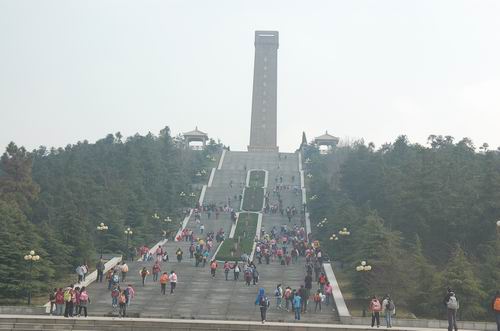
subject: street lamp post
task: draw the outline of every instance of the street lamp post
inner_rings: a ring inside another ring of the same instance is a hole
[[[126,236],[126,252],[125,256],[126,256],[125,260],[128,260],[130,250],[129,247],[129,239],[133,232],[130,227],[127,227],[127,228],[124,232]]]
[[[104,246],[103,237],[106,230],[107,232],[108,228],[109,227],[102,222],[97,226],[97,229],[101,235],[100,236],[101,238],[100,257],[102,260],[103,250],[103,244]]]
[[[24,260],[28,262],[29,264],[29,278],[28,297],[28,305],[32,304],[31,303],[32,289],[32,275],[33,263],[38,261],[40,260],[40,256],[36,254],[34,250],[31,250],[28,254],[24,256]]]
[[[361,261],[360,265],[356,266],[356,271],[358,272],[362,272],[362,273],[371,271],[372,270],[372,266],[368,265],[366,261]],[[364,317],[366,317],[366,310],[367,309],[363,308],[362,315]],[[364,281],[364,276],[362,276],[363,278]]]

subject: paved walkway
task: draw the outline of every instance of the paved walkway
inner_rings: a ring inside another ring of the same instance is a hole
[[[128,310],[129,316],[179,318],[245,320],[260,320],[259,308],[253,304],[259,287],[264,287],[268,296],[273,299],[274,290],[279,282],[285,287],[299,288],[305,278],[304,261],[299,258],[299,263],[288,266],[281,266],[275,261],[268,265],[257,265],[261,280],[258,286],[245,286],[241,276],[238,282],[225,280],[221,265],[215,279],[211,279],[208,265],[204,268],[195,268],[193,259],[189,259],[188,246],[187,242],[170,242],[165,245],[172,261],[162,264],[162,271],[175,270],[179,277],[176,294],[172,295],[160,295],[160,285],[148,279],[145,287],[141,285],[139,271],[143,266],[152,267],[153,262],[129,262],[129,273],[127,283],[132,283],[136,290],[136,297],[132,302]],[[276,153],[227,152],[221,169],[216,171],[211,188],[207,188],[204,203],[225,203],[229,196],[234,202],[234,196],[242,193],[246,176],[246,170],[255,169],[264,169],[269,171],[268,187],[272,192],[272,187],[282,176],[284,184],[300,186],[297,154],[281,154],[281,161]],[[111,298],[106,284],[92,284],[89,289],[92,303],[89,307],[89,314],[101,316],[113,313],[111,306]],[[229,214],[221,214],[219,220],[215,220],[214,214],[209,221],[204,213],[201,220],[205,225],[205,232],[216,231],[222,227],[228,236],[231,225]],[[336,317],[331,308],[324,307],[322,312],[304,314],[301,319],[305,322],[316,322],[331,323],[336,321]],[[264,214],[262,225],[269,232],[274,225],[278,228],[282,224],[290,224],[285,216]],[[294,315],[275,308],[274,299],[268,313],[268,321],[293,321]],[[284,207],[294,205],[300,212],[301,202],[301,195],[290,190],[282,193]],[[175,259],[174,252],[178,246],[184,250],[184,260],[179,264]],[[199,233],[193,216],[186,226]],[[290,222],[300,224],[299,215]],[[236,210],[240,204],[233,203]],[[271,203],[275,200],[271,192]]]

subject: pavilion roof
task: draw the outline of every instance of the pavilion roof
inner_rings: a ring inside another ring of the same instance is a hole
[[[183,133],[184,136],[207,136],[207,133],[201,132],[203,131],[198,130],[198,127],[196,126],[195,130],[194,130],[187,132]]]
[[[328,140],[333,141],[337,141],[340,139],[337,137],[333,136],[327,133],[329,132],[327,131],[322,135],[315,138],[315,140],[321,140],[323,141]]]

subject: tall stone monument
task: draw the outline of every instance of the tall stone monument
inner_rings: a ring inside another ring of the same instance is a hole
[[[278,31],[255,31],[255,49],[254,72],[252,103],[250,143],[248,147],[248,151],[267,152],[278,152],[277,139],[277,52],[279,44],[279,35]]]

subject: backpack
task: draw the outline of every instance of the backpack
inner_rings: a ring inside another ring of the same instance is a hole
[[[84,292],[80,293],[80,301],[85,302],[89,301],[88,300],[88,294],[85,290]]]
[[[372,303],[372,310],[376,312],[376,311],[380,311],[381,309],[381,305],[379,301],[377,300],[373,300]]]
[[[390,311],[393,311],[395,308],[395,306],[392,300],[388,300],[388,301],[386,305],[386,309]]]
[[[127,273],[129,270],[128,265],[124,264],[126,265],[123,265],[122,270],[122,272]]]
[[[122,304],[126,303],[126,296],[124,294],[120,294],[122,295],[119,295],[119,303]]]
[[[268,307],[270,306],[270,302],[268,298],[266,297],[261,297],[259,302],[259,306],[264,307]]]
[[[64,292],[64,301],[67,302],[71,301],[72,297],[70,290],[68,290]]]
[[[495,312],[500,312],[500,297],[497,297],[494,302],[493,304],[493,308]]]
[[[210,266],[211,269],[216,269],[217,265],[215,262],[212,262]]]
[[[320,294],[315,294],[313,298],[314,300],[314,302],[319,302],[321,301],[321,297]]]
[[[112,277],[112,281],[113,283],[117,283],[119,282],[119,278],[117,274],[114,274]]]
[[[450,297],[447,303],[447,307],[448,309],[452,309],[457,310],[459,308],[459,304],[457,298],[454,296],[450,296]]]

